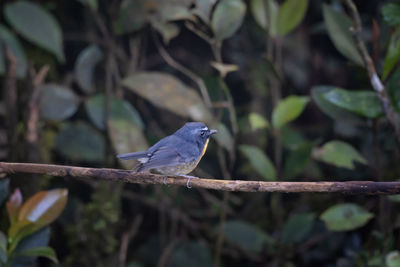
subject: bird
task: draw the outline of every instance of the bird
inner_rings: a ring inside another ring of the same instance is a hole
[[[217,130],[209,129],[203,122],[188,122],[174,133],[162,139],[145,151],[135,152],[117,155],[118,158],[122,160],[127,160],[136,159],[139,161],[133,169],[133,171],[139,172],[148,171],[154,171],[160,174],[167,175],[177,175],[184,176],[188,178],[186,185],[188,188],[192,188],[189,184],[191,178],[198,178],[186,175],[194,170],[205,153],[211,136],[217,132]]]

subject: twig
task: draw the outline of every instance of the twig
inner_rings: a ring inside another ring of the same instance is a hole
[[[139,214],[141,215],[136,216],[130,228],[127,232],[124,232],[122,237],[120,250],[119,257],[119,267],[125,267],[126,263],[127,254],[128,246],[130,241],[136,234],[143,220],[143,215]]]
[[[334,181],[326,182],[271,182],[259,181],[237,180],[223,180],[202,178],[200,179],[191,179],[190,186],[195,187],[225,191],[258,192],[304,193],[335,193],[380,195],[389,194],[400,194],[400,182],[386,182],[358,181],[338,182]],[[185,176],[172,176],[158,175],[144,172],[142,173],[136,173],[131,171],[116,169],[79,167],[59,165],[27,163],[16,163],[0,162],[0,172],[9,174],[18,173],[29,173],[44,174],[52,176],[83,178],[141,184],[163,184],[164,177],[166,180],[166,184],[182,186],[186,187],[187,179]]]
[[[203,80],[196,74],[186,67],[181,64],[171,57],[169,53],[164,48],[155,34],[153,34],[153,38],[155,42],[157,48],[159,52],[162,57],[167,63],[169,65],[174,68],[188,77],[197,84],[198,88],[199,88],[205,103],[208,108],[211,108],[212,106],[211,100],[206,87]]]
[[[6,103],[6,126],[7,130],[8,150],[8,159],[16,159],[16,153],[15,146],[17,143],[18,134],[16,132],[18,116],[17,99],[18,92],[17,87],[16,75],[17,69],[17,60],[8,47],[5,44],[3,49],[5,57],[6,69],[4,81],[5,94],[4,98]]]
[[[356,42],[357,47],[362,57],[370,79],[370,82],[374,90],[377,94],[380,100],[384,110],[386,116],[389,121],[394,129],[396,137],[398,144],[400,144],[400,127],[397,119],[397,115],[390,104],[390,101],[385,87],[382,82],[377,73],[373,62],[369,54],[365,44],[361,37],[362,27],[360,16],[356,6],[352,0],[345,0],[345,2],[350,11],[351,16],[353,21],[353,27],[350,29]]]
[[[31,75],[33,80],[32,83],[32,91],[31,97],[28,104],[29,112],[27,123],[26,139],[28,143],[35,144],[38,140],[38,130],[39,110],[39,98],[41,90],[41,84],[43,83],[46,76],[50,68],[49,65],[44,65],[36,75],[32,66],[31,70],[32,74]]]

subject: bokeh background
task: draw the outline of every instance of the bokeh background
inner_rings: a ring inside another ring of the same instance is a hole
[[[201,121],[220,132],[212,138],[205,155],[193,175],[223,179],[282,181],[338,181],[359,180],[394,181],[399,178],[399,147],[395,133],[370,82],[367,71],[350,31],[352,21],[345,1],[271,0],[121,0],[18,1],[2,0],[0,4],[0,83],[2,95],[0,105],[0,157],[1,161],[46,163],[82,166],[131,169],[135,161],[121,162],[116,159],[117,154],[143,150],[190,121]],[[4,201],[19,187],[25,199],[42,190],[68,188],[68,201],[61,217],[38,234],[45,235],[62,266],[365,266],[400,266],[398,197],[325,194],[231,193],[162,185],[142,185],[104,182],[91,179],[54,178],[50,175],[13,174],[10,179],[2,183],[0,230],[7,234],[10,224]],[[361,35],[385,88],[394,117],[394,124],[398,124],[400,73],[400,3],[396,1],[356,1],[363,28]],[[40,258],[18,266],[54,266],[48,259]]]

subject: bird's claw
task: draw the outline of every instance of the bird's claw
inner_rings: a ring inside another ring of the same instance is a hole
[[[163,184],[166,185],[166,181],[167,177],[165,177],[167,176],[163,177]]]
[[[187,188],[190,188],[188,189],[192,188],[190,185],[190,180],[193,178],[197,178],[198,180],[198,177],[190,176],[186,175],[184,176],[188,179],[186,184]]]

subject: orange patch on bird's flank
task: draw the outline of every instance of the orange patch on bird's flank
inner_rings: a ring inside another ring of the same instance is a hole
[[[201,158],[205,153],[209,142],[209,137],[206,141],[205,146],[204,144],[203,150],[201,154]]]

